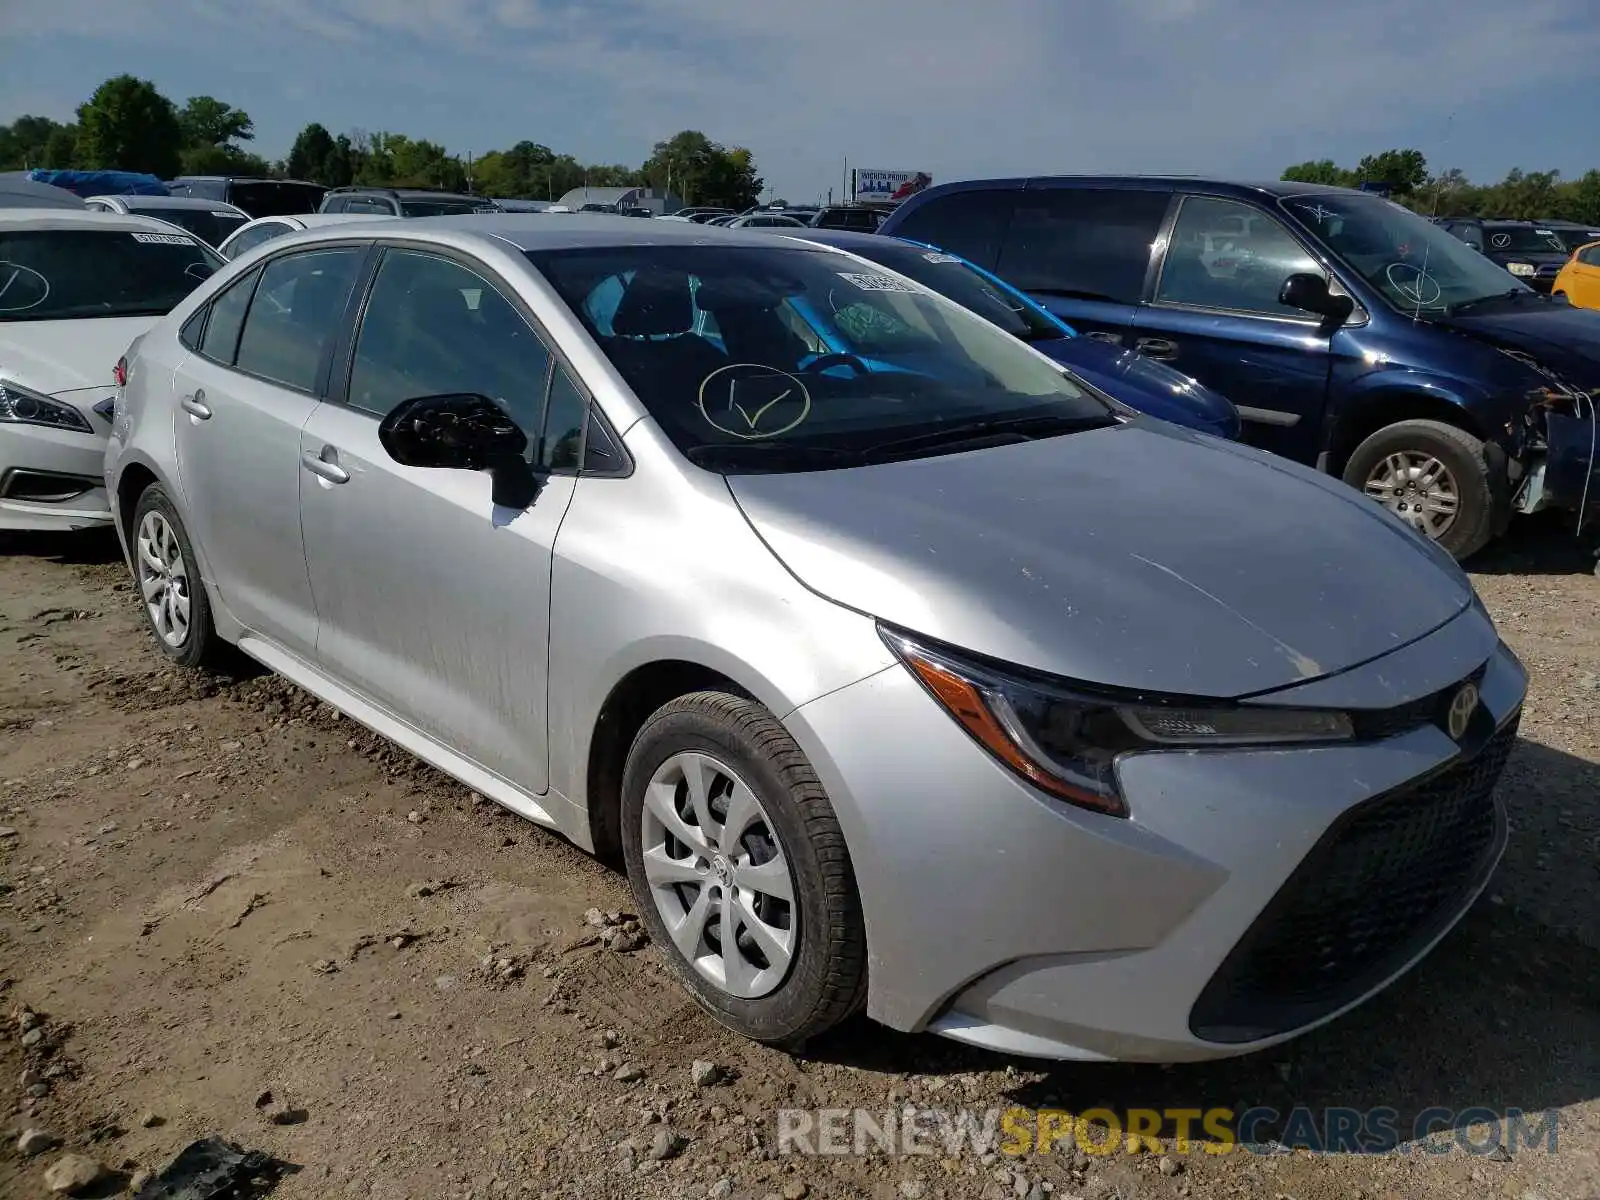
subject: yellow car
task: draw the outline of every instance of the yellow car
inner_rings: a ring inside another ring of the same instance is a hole
[[[1600,240],[1580,247],[1576,250],[1555,279],[1552,289],[1554,295],[1565,295],[1573,306],[1600,310]]]

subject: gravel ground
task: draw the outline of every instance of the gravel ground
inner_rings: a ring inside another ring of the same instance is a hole
[[[795,1058],[740,1042],[711,1023],[674,983],[654,948],[634,946],[625,881],[565,843],[507,815],[273,677],[199,678],[168,670],[147,640],[114,544],[103,538],[0,542],[0,1007],[0,1092],[10,1135],[0,1153],[0,1197],[46,1196],[46,1172],[72,1151],[106,1171],[87,1194],[114,1195],[196,1138],[215,1133],[298,1166],[275,1190],[278,1197],[895,1197],[1451,1197],[1590,1200],[1600,1192],[1600,583],[1554,522],[1532,523],[1476,567],[1474,582],[1534,679],[1521,737],[1502,784],[1514,825],[1509,852],[1486,897],[1422,966],[1361,1010],[1280,1050],[1228,1062],[1170,1069],[1015,1062],[856,1021]],[[1101,1157],[1065,1149],[1018,1159],[974,1154],[823,1157],[776,1154],[777,1109],[863,1106],[878,1113],[917,1107],[1313,1107],[1394,1108],[1401,1130],[1426,1108],[1556,1111],[1558,1152],[1337,1154],[1163,1151]],[[26,1156],[17,1141],[30,1128],[59,1144]]]

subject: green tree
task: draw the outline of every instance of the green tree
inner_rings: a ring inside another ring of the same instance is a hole
[[[334,139],[324,125],[313,122],[302,129],[296,137],[286,161],[286,171],[290,177],[319,183],[328,186],[338,186],[330,182],[338,147]]]
[[[1309,183],[1330,186],[1349,186],[1352,182],[1350,177],[1351,173],[1339,167],[1330,158],[1300,163],[1285,169],[1281,176],[1281,180]]]
[[[1375,182],[1387,184],[1395,193],[1406,194],[1414,192],[1426,182],[1428,175],[1425,156],[1416,149],[1395,149],[1363,157],[1357,165],[1354,182]]]
[[[184,137],[175,106],[148,81],[126,74],[104,81],[78,110],[77,158],[83,166],[92,169],[117,169],[146,172],[168,179],[180,171]]]
[[[29,115],[22,115],[9,125],[0,126],[0,170],[17,170],[54,166],[49,160],[52,156],[49,149],[53,138],[58,139],[65,130],[69,140],[67,147],[69,161],[60,165],[69,166],[76,135],[75,127],[62,124],[48,117]],[[57,149],[63,144],[57,141]]]
[[[179,114],[179,121],[187,144],[192,147],[223,146],[236,142],[254,140],[253,122],[247,113],[210,96],[190,97]]]
[[[70,169],[76,166],[78,161],[78,145],[79,130],[76,124],[70,125],[58,125],[51,133],[44,147],[41,161],[36,164],[49,169]]]
[[[688,130],[655,145],[651,156],[640,169],[639,177],[651,187],[672,193],[687,203],[723,205],[736,208],[747,207],[758,199],[763,183],[756,174],[753,157],[749,151],[741,148],[728,149],[712,141],[699,131]]]

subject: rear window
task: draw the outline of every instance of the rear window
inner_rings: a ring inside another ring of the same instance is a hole
[[[1014,201],[1021,193],[1013,191],[965,191],[944,194],[915,206],[886,231],[897,236],[937,246],[959,255],[989,270],[995,270]]]
[[[418,217],[469,214],[490,209],[488,202],[463,198],[461,199],[431,199],[419,200],[403,199],[400,204],[403,215],[407,217]]]
[[[0,321],[48,320],[164,315],[224,263],[213,250],[185,234],[134,230],[61,230],[0,231]]]
[[[129,205],[134,211],[162,220],[185,229],[210,245],[215,247],[247,222],[247,218],[238,214],[220,210],[188,208],[148,207]]]
[[[249,214],[253,218],[268,216],[291,215],[316,212],[321,200],[327,189],[319,185],[301,182],[270,180],[241,181],[236,180],[231,183],[226,199]]]

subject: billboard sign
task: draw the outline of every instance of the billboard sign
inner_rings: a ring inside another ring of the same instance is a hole
[[[925,172],[859,169],[854,172],[854,197],[856,201],[899,202],[927,188],[932,182],[930,175]]]

